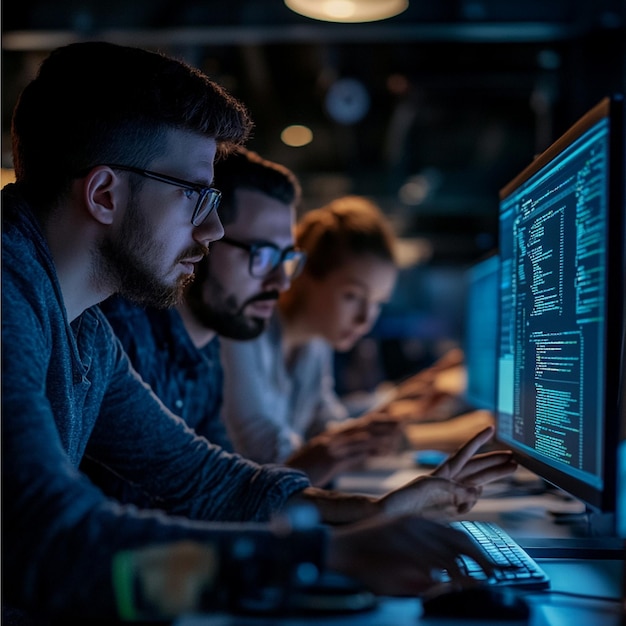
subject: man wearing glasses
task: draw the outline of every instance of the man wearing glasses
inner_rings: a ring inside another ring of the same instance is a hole
[[[287,168],[259,157],[256,153],[241,149],[215,164],[215,179],[222,192],[219,213],[227,234],[212,245],[210,255],[196,265],[196,279],[186,288],[185,298],[175,307],[167,310],[136,306],[124,298],[112,297],[101,306],[136,369],[161,400],[200,435],[227,450],[234,450],[221,418],[223,373],[220,361],[219,336],[239,340],[254,339],[266,330],[275,309],[279,294],[288,287],[305,262],[305,254],[293,246],[294,213],[301,197],[298,180]],[[285,464],[304,470],[315,485],[323,486],[339,465],[345,468],[345,459],[330,453],[327,437],[317,437]],[[132,493],[132,487],[114,478],[102,476],[103,469],[88,462],[83,466],[93,478],[119,499],[154,505],[141,494]],[[335,436],[346,440],[350,453],[360,459],[371,449],[371,442],[359,432],[348,431]],[[397,427],[389,421],[390,432]]]
[[[415,515],[434,503],[462,512],[475,502],[484,479],[509,474],[512,468],[507,456],[467,460],[489,434],[472,442],[454,463],[428,481],[407,486],[378,499],[338,497],[313,488],[303,472],[254,464],[208,443],[163,405],[136,373],[97,304],[117,293],[145,306],[162,307],[178,302],[197,265],[224,231],[215,210],[217,194],[212,189],[215,154],[244,143],[252,125],[245,107],[199,71],[171,58],[143,50],[99,42],[76,43],[51,52],[21,95],[13,115],[12,134],[16,183],[2,189],[2,514],[3,622],[14,623],[12,609],[34,613],[42,621],[89,623],[91,618],[170,619],[184,612],[238,607],[245,596],[266,587],[285,590],[298,581],[296,573],[308,572],[310,583],[322,567],[355,577],[377,593],[407,594],[431,587],[442,568],[458,579],[457,555],[468,554],[490,572],[493,568],[460,532]],[[159,511],[141,510],[107,497],[78,468],[84,457],[97,462],[158,499]],[[268,523],[276,513],[303,501],[316,508],[325,523],[347,523],[370,517],[367,524],[347,524],[341,528],[277,526]]]
[[[187,286],[184,298],[171,308],[140,307],[126,298],[115,296],[102,303],[101,307],[137,371],[164,404],[199,434],[227,451],[234,451],[220,416],[223,378],[220,361],[218,332],[245,338],[255,337],[264,330],[280,291],[286,288],[292,275],[298,272],[304,260],[302,253],[294,249],[292,231],[295,206],[299,199],[299,185],[292,172],[241,148],[237,153],[217,162],[216,172],[224,171],[219,212],[221,220],[243,222],[246,233],[245,240],[223,238],[211,245],[210,254],[196,265],[195,280]],[[145,494],[139,493],[128,484],[107,475],[101,467],[86,461],[82,467],[111,494],[125,501],[140,502],[148,506],[154,505]]]

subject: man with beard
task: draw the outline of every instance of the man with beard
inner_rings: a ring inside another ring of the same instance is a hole
[[[289,273],[295,273],[304,260],[300,252],[293,249],[292,231],[294,208],[300,197],[299,183],[291,172],[279,165],[260,158],[254,153],[242,149],[215,164],[215,175],[221,179],[220,221],[228,223],[241,216],[247,240],[268,243],[254,255],[270,268],[260,280],[249,276],[250,253],[227,243],[228,238],[213,246],[210,255],[196,265],[195,280],[186,288],[185,297],[170,309],[137,306],[127,298],[115,296],[102,303],[101,307],[137,371],[167,407],[185,420],[197,433],[227,450],[232,451],[231,442],[219,417],[222,395],[222,372],[220,364],[218,334],[245,339],[255,337],[263,331],[281,290],[289,285]]]
[[[436,475],[376,498],[340,496],[312,488],[305,474],[281,467],[261,466],[225,452],[197,435],[161,403],[135,372],[97,304],[117,293],[150,307],[176,303],[195,266],[224,232],[215,210],[221,196],[212,186],[215,155],[246,140],[251,124],[245,107],[199,71],[167,56],[97,41],[61,47],[44,60],[36,77],[24,88],[13,114],[12,133],[16,184],[3,188],[2,273],[2,531],[3,603],[45,619],[135,619],[169,619],[184,612],[239,606],[249,593],[255,599],[262,588],[285,589],[298,581],[296,572],[326,569],[355,577],[377,593],[405,595],[432,587],[441,568],[460,580],[455,558],[466,553],[490,571],[492,567],[460,532],[424,518],[433,510],[465,511],[474,504],[484,481],[512,471],[508,455],[472,456],[491,433],[473,441]],[[87,456],[158,499],[160,511],[141,510],[106,497],[78,467]],[[295,503],[312,507],[324,522],[345,525],[333,529],[313,523],[305,528],[267,523]]]
[[[196,265],[196,278],[187,288],[184,299],[175,307],[167,310],[140,307],[121,297],[112,297],[100,305],[136,369],[165,405],[181,417],[201,436],[229,451],[233,448],[220,415],[223,377],[220,361],[219,336],[239,340],[254,339],[266,330],[280,294],[300,271],[305,261],[304,253],[294,248],[293,233],[295,211],[300,199],[299,183],[293,173],[283,166],[269,161],[248,150],[240,150],[215,164],[215,179],[222,194],[219,213],[227,234],[212,247],[211,254]],[[338,473],[359,465],[370,455],[387,451],[399,432],[398,422],[369,417],[354,421],[353,427],[334,433],[322,433],[309,441],[286,460],[285,465],[305,471],[314,485],[324,486]],[[103,470],[90,464],[87,471],[107,492],[123,500],[148,502],[130,486],[115,478],[102,476]],[[329,398],[328,413],[342,417],[338,401]]]

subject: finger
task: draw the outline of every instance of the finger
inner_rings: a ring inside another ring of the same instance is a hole
[[[459,514],[468,512],[477,502],[481,494],[482,490],[472,485],[458,484],[452,483],[450,488],[455,510]]]
[[[451,549],[455,550],[457,554],[469,557],[476,562],[489,577],[494,573],[495,568],[493,563],[469,537],[464,533],[448,527],[453,534],[448,535],[447,540]]]
[[[383,438],[389,438],[397,435],[402,431],[402,427],[399,422],[395,421],[387,424],[375,424],[366,431],[374,438],[382,439]]]
[[[458,484],[444,478],[424,477],[413,481],[400,492],[407,495],[402,501],[395,500],[391,503],[398,507],[412,506],[412,510],[419,511],[420,515],[436,520],[450,519],[458,516],[459,512],[468,511],[476,504],[481,492],[480,488],[472,485]]]
[[[432,370],[437,371],[441,371],[448,368],[460,365],[464,362],[464,354],[462,350],[458,348],[452,348],[435,362],[431,367]]]
[[[425,477],[417,487],[422,489],[416,490],[417,498],[413,504],[413,510],[418,511],[420,515],[426,518],[442,522],[456,519],[467,514],[476,504],[482,494],[482,485],[460,484],[441,478]],[[392,500],[390,505],[395,505],[396,510],[402,506],[407,507],[406,503],[411,501],[406,499],[402,501]],[[385,510],[394,511],[393,507]]]
[[[454,479],[460,482],[465,480],[471,475],[494,467],[498,467],[510,463],[513,459],[512,452],[508,451],[496,451],[473,455],[467,462],[457,473]]]
[[[489,441],[493,435],[495,428],[491,425],[483,429],[473,437],[456,452],[452,455],[438,468],[434,470],[433,475],[443,475],[454,479],[456,476],[483,445]]]
[[[465,576],[460,569],[460,560],[462,554],[475,561],[478,565],[488,575],[492,575],[494,568],[492,563],[473,542],[468,536],[461,532],[448,526],[443,526],[440,530],[429,532],[428,543],[430,550],[428,561],[432,567],[447,571],[451,578],[456,581],[464,580]]]
[[[354,431],[343,431],[333,434],[328,440],[328,446],[338,446],[348,444],[352,442],[368,441],[372,436],[366,431],[362,430]]]
[[[368,455],[372,449],[372,445],[369,438],[363,438],[361,439],[355,439],[347,440],[329,445],[328,451],[332,458],[339,458],[359,454]]]
[[[467,475],[462,480],[463,484],[480,485],[484,485],[504,478],[511,475],[517,468],[517,464],[514,460],[510,460],[501,464],[484,468],[481,470],[467,473]]]

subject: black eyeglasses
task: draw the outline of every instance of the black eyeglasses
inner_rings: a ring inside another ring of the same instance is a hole
[[[207,218],[219,205],[221,198],[221,192],[214,188],[207,187],[177,178],[170,176],[135,167],[115,164],[105,164],[111,168],[131,172],[142,176],[185,189],[198,194],[199,197],[192,214],[191,223],[195,226],[200,226]]]
[[[228,237],[224,237],[218,241],[249,251],[249,272],[252,277],[257,278],[265,278],[280,266],[282,265],[284,272],[289,279],[293,279],[299,274],[303,267],[306,259],[306,253],[292,246],[282,249],[274,244],[268,242],[258,243],[247,243],[235,240]]]

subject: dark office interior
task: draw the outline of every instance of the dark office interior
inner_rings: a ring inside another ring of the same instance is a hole
[[[387,356],[380,376],[398,377],[425,363],[451,342],[462,341],[463,269],[497,247],[498,190],[591,106],[608,94],[626,91],[626,10],[623,0],[529,0],[512,2],[499,0],[410,0],[407,10],[386,20],[363,23],[329,23],[297,15],[278,0],[55,0],[27,0],[3,5],[2,167],[11,168],[9,129],[11,110],[17,95],[44,56],[54,47],[78,40],[98,39],[162,50],[198,66],[248,105],[257,126],[248,147],[295,170],[304,188],[301,212],[346,193],[364,194],[377,202],[390,218],[401,239],[401,257],[404,267],[395,295],[375,330]],[[301,124],[313,131],[310,143],[292,148],[280,139],[284,128]]]
[[[138,382],[98,311],[83,312],[120,286],[107,267],[98,286],[88,254],[100,242],[76,208],[88,196],[83,183],[37,226],[36,214],[4,192],[5,214],[25,224],[3,227],[3,306],[3,361],[13,365],[3,383],[3,525],[5,541],[2,622],[12,626],[95,623],[110,624],[108,613],[145,625],[336,625],[499,624],[618,626],[625,623],[626,461],[625,325],[626,223],[624,182],[626,106],[626,82],[626,0],[355,0],[371,7],[397,1],[407,7],[387,19],[346,23],[314,19],[294,12],[288,5],[306,0],[9,0],[2,4],[2,186],[13,180],[10,129],[15,100],[51,51],[69,43],[100,40],[164,52],[197,67],[247,105],[256,126],[247,147],[295,172],[303,187],[298,216],[347,194],[364,195],[380,206],[398,236],[398,280],[373,329],[349,351],[334,354],[335,391],[354,416],[365,409],[384,383],[407,383],[415,372],[425,373],[413,398],[404,385],[387,384],[388,396],[412,403],[399,445],[368,457],[326,483],[333,492],[319,511],[299,497],[309,483],[302,471],[292,475],[295,487],[286,492],[283,461],[247,468],[253,478],[238,478],[242,459],[200,442],[183,426],[189,398],[203,386],[216,400],[214,410],[203,397],[189,410],[218,419],[227,387],[216,363],[226,344],[213,344],[210,378],[157,373],[177,391],[175,423]],[[128,171],[199,195],[184,233],[202,225],[220,198],[207,180],[185,181],[177,171],[156,173],[114,160],[91,169]],[[150,496],[157,514],[103,497],[82,473],[81,458],[113,470]],[[286,209],[280,242],[222,241],[249,251],[245,269],[254,280],[278,271],[292,253]],[[448,438],[478,413],[495,423],[455,450]],[[133,258],[133,264],[177,238],[166,226],[184,221],[167,206],[172,217]],[[275,265],[262,276],[253,274],[255,247],[276,248]],[[213,136],[187,160],[208,172]],[[436,367],[454,348],[465,349],[465,366]],[[483,398],[475,400],[469,371],[482,373]],[[310,0],[315,7],[345,7],[348,0]],[[140,208],[164,204],[160,191],[152,191]],[[495,260],[482,274],[480,291],[470,273]],[[188,137],[180,138],[167,164],[184,151]],[[318,394],[331,379],[325,359]],[[198,259],[181,260],[190,279]],[[250,369],[252,380],[262,380],[259,366]]]

